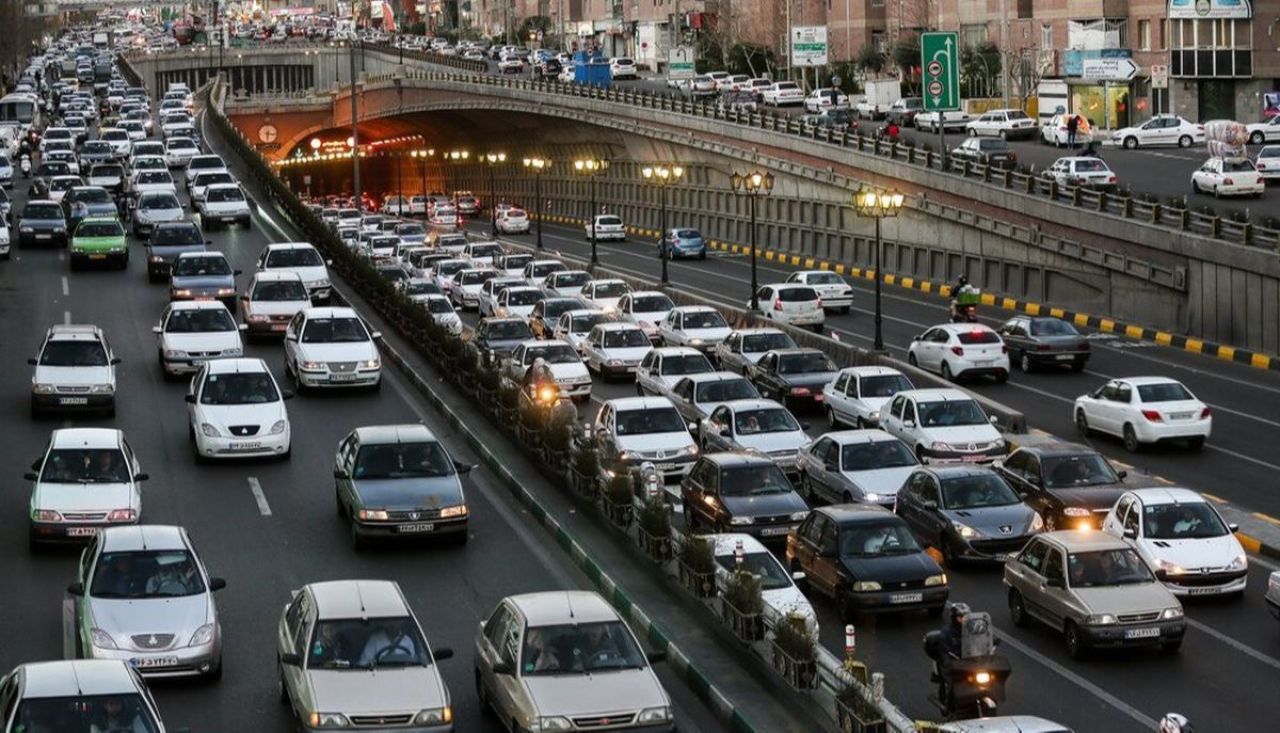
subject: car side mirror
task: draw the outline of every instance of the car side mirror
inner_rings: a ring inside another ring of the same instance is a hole
[[[333,478],[344,479],[349,477],[346,471],[340,468],[335,468],[333,471]]]
[[[1065,588],[1065,583],[1064,578],[1058,577],[1056,578],[1047,578],[1045,584],[1047,587],[1058,588],[1060,589]]]
[[[921,503],[922,508],[930,510],[935,510],[939,507],[937,501],[933,500],[923,500]]]
[[[285,340],[290,341],[296,342],[298,339],[296,334],[290,333],[285,335]]]
[[[27,361],[28,364],[34,366],[38,364],[38,362],[36,358],[28,358]]]
[[[79,582],[73,582],[67,586],[67,594],[74,596],[80,596],[84,594],[85,589],[83,583]]]
[[[989,423],[993,425],[998,425],[999,421],[998,417],[993,415],[988,418]]]
[[[664,662],[667,658],[667,652],[659,650],[655,650],[646,654],[647,660],[650,664]]]
[[[292,391],[286,390],[281,390],[281,400],[289,400],[294,398],[296,394]]]
[[[492,671],[495,675],[507,675],[509,676],[513,674],[512,666],[508,662],[498,661],[493,664]]]
[[[1239,524],[1235,523],[1230,523],[1227,525],[1230,532],[1235,533],[1239,531]]]
[[[454,460],[454,466],[457,473],[462,474],[468,474],[473,468],[473,464],[462,463]]]
[[[1127,470],[1119,470],[1116,475],[1122,480],[1126,479],[1128,475]]]
[[[447,660],[454,657],[454,650],[450,647],[440,647],[432,650],[434,660],[437,661]]]
[[[911,420],[903,420],[901,425],[905,428],[913,428],[916,426],[915,421]]]
[[[383,338],[382,332],[378,331],[371,331],[371,339],[379,339]]]
[[[731,428],[728,426],[722,426],[718,432],[719,435],[727,437],[730,437],[732,434]]]
[[[196,404],[195,394],[187,394],[184,398],[186,403],[192,404]]]
[[[280,660],[281,664],[292,666],[301,666],[301,657],[296,653],[286,653],[281,655]]]
[[[800,426],[802,430],[807,431],[809,430],[811,426],[810,423],[806,422],[801,422]]]
[[[39,478],[38,473],[32,471],[28,471],[23,474],[24,480],[33,481],[37,481]]]
[[[148,473],[144,472],[140,472],[134,475],[134,480],[139,482],[148,480],[150,478]]]
[[[224,589],[227,584],[225,579],[218,577],[211,577],[209,580],[209,587],[211,591],[218,591]]]
[[[240,269],[234,269],[233,272],[233,276],[238,276],[242,274],[242,270]]]
[[[114,366],[115,365],[119,365],[122,361],[120,357],[112,357],[110,361],[110,364]]]
[[[155,334],[160,334],[164,331],[163,330],[161,326],[157,325],[158,326],[153,326],[151,330]]]
[[[1124,527],[1122,534],[1124,538],[1133,540],[1137,539],[1137,532],[1136,528],[1130,527]]]
[[[919,341],[923,339],[923,334],[917,334],[912,337],[913,342],[914,341]]]

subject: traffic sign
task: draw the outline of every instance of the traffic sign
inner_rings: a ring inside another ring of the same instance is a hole
[[[1083,59],[1081,74],[1083,78],[1105,81],[1127,81],[1133,79],[1139,71],[1139,66],[1128,58],[1098,58],[1094,59]]]
[[[958,34],[954,32],[927,32],[921,34],[921,65],[925,72],[925,92],[923,100],[923,108],[927,111],[952,111],[960,109],[960,91],[958,55],[959,51]]]
[[[1167,89],[1169,78],[1167,65],[1159,65],[1153,64],[1150,68],[1151,85],[1153,89]]]
[[[696,50],[692,47],[682,46],[668,50],[668,79],[692,79],[695,75]]]

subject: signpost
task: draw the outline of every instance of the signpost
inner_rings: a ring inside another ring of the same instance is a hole
[[[828,64],[828,55],[827,26],[797,26],[792,28],[790,54],[791,65],[803,67],[824,66]]]
[[[1104,81],[1128,81],[1134,78],[1140,69],[1130,58],[1090,58],[1082,60],[1082,78]]]
[[[668,50],[668,80],[685,80],[692,79],[695,75],[696,49],[688,46],[681,46]]]
[[[921,45],[921,67],[923,74],[924,86],[922,103],[924,111],[937,113],[940,151],[945,166],[947,155],[945,143],[945,112],[960,110],[959,49],[958,32],[925,32],[920,35]]]

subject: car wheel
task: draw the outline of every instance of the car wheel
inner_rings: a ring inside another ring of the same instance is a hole
[[[976,137],[977,133],[975,129],[970,127],[966,131],[967,135],[970,137]]]
[[[918,362],[917,358],[914,353],[908,353],[908,364],[914,367],[918,367]]]
[[[1000,138],[1006,140],[1008,139],[1008,131],[1004,130],[1001,130],[999,134]]]
[[[837,429],[840,423],[834,411],[831,407],[827,407],[827,417],[830,428]]]
[[[1085,367],[1086,363],[1084,359],[1078,359],[1073,361],[1070,368],[1072,372],[1078,373],[1083,371]]]
[[[1083,409],[1077,409],[1075,417],[1075,423],[1077,430],[1082,437],[1088,437],[1090,432],[1090,428],[1086,414]]]
[[[1011,589],[1008,595],[1008,606],[1012,623],[1016,626],[1024,628],[1029,625],[1029,618],[1026,611],[1023,597],[1017,590]]]
[[[1123,146],[1125,149],[1132,150],[1138,148],[1139,142],[1137,138],[1133,136],[1130,136],[1123,139]]]
[[[1263,133],[1259,131],[1256,131],[1250,135],[1249,144],[1256,145],[1260,145],[1265,141],[1265,137]]]
[[[1009,371],[1000,371],[996,373],[996,382],[999,384],[1003,384],[1007,382],[1009,377]]]
[[[1079,630],[1075,622],[1067,621],[1064,626],[1064,642],[1068,656],[1074,659],[1080,659],[1084,657],[1087,651],[1080,636]]]
[[[1020,356],[1018,364],[1021,371],[1028,373],[1032,372],[1035,366],[1028,354],[1024,352]]]
[[[646,396],[644,391],[641,385],[638,382],[636,385],[636,392],[638,396],[642,397]]]
[[[1187,135],[1182,135],[1178,140],[1178,147],[1183,148],[1187,148],[1191,146],[1193,141],[1191,136]]]
[[[349,522],[352,548],[357,551],[363,550],[366,545],[366,540],[360,535],[357,523],[353,520]]]
[[[1123,431],[1123,440],[1125,449],[1133,454],[1141,451],[1142,446],[1137,437],[1134,429],[1131,424],[1125,424]]]
[[[1191,186],[1194,194],[1197,194],[1201,192],[1201,190],[1197,182],[1193,176],[1193,178],[1191,182]]]
[[[1187,445],[1190,451],[1200,451],[1205,445],[1205,436],[1196,436],[1187,439]]]
[[[492,710],[487,690],[484,685],[482,675],[479,668],[475,668],[473,672],[475,690],[476,696],[480,706],[482,714],[488,715]]]
[[[942,378],[946,381],[950,382],[955,380],[955,378],[948,363],[944,360],[942,363],[940,373]]]

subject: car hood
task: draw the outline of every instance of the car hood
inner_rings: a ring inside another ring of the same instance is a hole
[[[727,509],[735,516],[766,516],[795,513],[808,510],[808,505],[793,491],[781,492],[751,496],[721,496],[722,500]]]
[[[201,422],[208,422],[224,433],[229,433],[226,429],[228,425],[247,425],[258,424],[260,428],[255,438],[265,436],[272,425],[278,420],[285,419],[287,415],[282,402],[235,405],[199,405],[197,419]]]
[[[33,502],[36,508],[60,511],[106,511],[125,508],[138,508],[139,504],[136,494],[130,484],[91,484],[39,483],[34,491]]]
[[[1072,588],[1071,592],[1084,604],[1091,614],[1100,614],[1107,613],[1116,615],[1160,611],[1172,607],[1176,607],[1180,604],[1169,591],[1160,583],[1153,581],[1148,583],[1103,587]]]
[[[980,532],[987,537],[997,539],[1004,537],[1014,537],[1023,535],[1029,530],[1035,515],[1034,510],[1022,503],[1007,506],[986,507],[956,510],[942,510],[942,514],[946,519],[963,524]]]
[[[1001,439],[999,432],[991,424],[978,424],[948,427],[922,427],[922,434],[932,441],[940,441],[952,444],[987,443]]]
[[[199,289],[212,288],[235,288],[234,275],[172,275],[170,284],[175,288]]]
[[[220,351],[228,349],[242,348],[239,330],[234,331],[202,333],[164,333],[162,341],[165,349],[176,349],[186,351]]]
[[[275,271],[297,273],[305,283],[312,283],[321,280],[328,280],[327,268],[324,266],[308,266],[304,267],[270,268],[266,271],[277,272]]]
[[[559,380],[590,377],[590,373],[584,363],[580,362],[573,363],[558,363],[549,365],[553,377]]]
[[[385,667],[374,670],[337,670],[315,669],[306,671],[317,709],[340,712],[347,715],[375,715],[381,713],[416,713],[424,709],[443,707],[447,701],[436,668],[431,667]]]
[[[746,448],[755,449],[769,453],[777,451],[795,451],[810,440],[806,434],[800,430],[795,431],[736,436],[736,442]]]
[[[603,671],[591,674],[555,675],[522,677],[522,681],[538,713],[549,716],[584,717],[669,705],[668,698],[648,667],[641,669]]]
[[[112,635],[118,644],[128,644],[130,636],[169,633],[175,634],[175,644],[180,647],[185,645],[199,627],[211,621],[212,607],[208,596],[204,593],[191,596],[168,598],[126,599],[105,599],[88,597],[88,604],[93,625],[102,628]]]
[[[640,347],[629,347],[625,348],[607,347],[601,349],[602,356],[607,359],[618,359],[616,360],[639,362],[652,349],[648,345]]]
[[[1140,542],[1148,554],[1152,557],[1161,559],[1187,569],[1195,569],[1205,567],[1220,568],[1229,565],[1243,550],[1238,540],[1232,534],[1226,534],[1219,537],[1196,539],[1171,540],[1143,538]]]
[[[262,315],[293,315],[305,308],[311,307],[310,301],[303,301],[249,301],[249,309],[251,313]]]
[[[47,384],[64,385],[104,384],[114,382],[111,366],[91,367],[37,366],[34,375],[34,382]]]
[[[446,506],[452,506],[462,502],[461,486],[456,475],[441,477],[390,479],[358,479],[352,482],[366,508],[379,508],[391,510],[436,509]]]
[[[1046,490],[1066,507],[1083,507],[1093,511],[1110,509],[1125,491],[1127,487],[1121,486],[1097,486],[1085,488],[1053,488]]]
[[[137,210],[137,217],[144,217],[148,220],[154,222],[182,221],[185,217],[185,212],[180,208],[160,208],[154,209]]]
[[[621,450],[650,452],[655,451],[665,451],[669,457],[675,458],[681,451],[694,444],[692,437],[686,430],[666,433],[655,433],[627,436],[617,436],[616,441]]]
[[[724,340],[733,330],[728,327],[716,327],[712,328],[684,329],[683,333],[690,339],[700,339],[706,342],[716,342]]]
[[[922,551],[909,554],[889,555],[873,557],[842,557],[841,562],[854,578],[860,580],[872,580],[880,583],[885,590],[893,590],[892,584],[915,581],[921,581],[928,577],[942,572],[936,562]]]
[[[327,343],[298,343],[298,355],[304,360],[310,360],[326,362],[361,361],[377,358],[378,352],[372,341],[361,342]]]
[[[846,478],[866,492],[884,495],[896,495],[909,476],[920,466],[914,465],[858,471],[843,471],[842,473]]]

